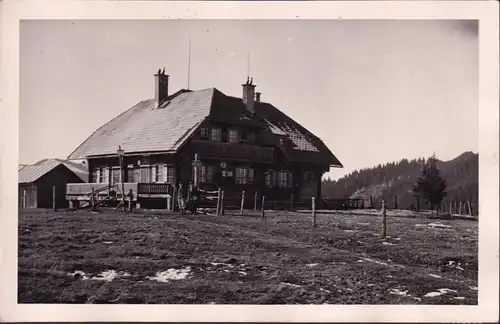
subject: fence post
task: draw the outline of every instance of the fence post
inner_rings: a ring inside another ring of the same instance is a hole
[[[382,236],[385,240],[386,238],[387,226],[387,222],[386,207],[385,200],[382,200],[382,209],[383,227],[383,231]]]
[[[220,214],[220,207],[221,193],[221,189],[219,186],[218,190],[217,199],[216,212],[216,216],[219,216]]]
[[[468,205],[469,213],[470,216],[473,216],[473,214],[470,201],[468,201]]]
[[[240,209],[240,215],[244,214],[243,213],[244,203],[245,194],[245,190],[242,190],[241,200]]]
[[[224,190],[221,190],[220,207],[220,213],[223,217],[225,213],[224,200]]]
[[[92,187],[91,190],[91,195],[90,200],[91,210],[94,211],[96,210],[95,194],[94,187]]]
[[[254,212],[258,211],[257,210],[257,203],[258,195],[257,190],[254,195]]]
[[[370,209],[373,209],[373,198],[374,197],[370,196]]]
[[[53,211],[56,211],[56,189],[55,185],[53,186],[52,195],[53,200],[52,203]]]
[[[394,209],[398,209],[398,197],[396,194],[395,198]]]
[[[462,201],[460,201],[459,204],[459,215],[462,215]]]
[[[316,210],[315,197],[312,197],[312,211],[313,225],[314,229],[316,226]]]
[[[451,216],[452,213],[452,203],[450,200],[449,207],[449,212]]]
[[[293,192],[290,196],[290,210],[293,210],[294,200],[294,196]]]
[[[261,217],[264,218],[265,216],[264,205],[265,207],[265,196],[262,196],[261,212]]]

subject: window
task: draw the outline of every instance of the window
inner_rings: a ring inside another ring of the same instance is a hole
[[[99,183],[109,183],[109,169],[106,167],[101,167],[99,171]]]
[[[278,174],[278,187],[282,188],[286,188],[291,186],[291,173],[288,171],[279,171]]]
[[[99,179],[98,173],[100,172],[96,169],[92,171],[91,180],[92,183],[97,183]]]
[[[114,168],[112,169],[111,178],[111,183],[114,184],[120,183],[121,173],[120,175],[121,171],[119,167],[118,168]]]
[[[230,131],[229,129],[229,143],[238,143],[238,134],[237,130],[235,130],[231,129]]]
[[[215,169],[215,167],[213,166],[207,166],[203,165],[201,168],[201,171],[200,182],[205,183],[212,183],[213,181],[213,177]]]
[[[163,178],[163,182],[169,183],[173,185],[175,185],[176,181],[176,170],[175,165],[163,165],[163,170],[162,174]]]
[[[307,183],[309,183],[313,182],[313,172],[311,171],[305,171],[303,175],[303,181]]]
[[[236,176],[235,180],[236,184],[249,184],[253,183],[254,177],[254,170],[250,168],[236,168],[235,172]]]
[[[233,177],[233,171],[223,170],[222,171],[222,177]]]
[[[222,141],[222,133],[220,128],[212,128],[210,134],[210,140],[215,141]]]
[[[242,131],[240,133],[240,142],[248,142],[248,138],[247,133],[248,132]]]
[[[274,172],[270,170],[267,170],[265,174],[265,183],[267,187],[272,187],[274,186],[273,179],[273,174]]]
[[[127,182],[131,182],[132,183],[136,181],[135,176],[135,171],[133,165],[129,165],[127,171]]]
[[[160,183],[164,182],[163,177],[163,171],[164,165],[162,164],[156,164],[158,165],[153,165],[151,168],[151,182],[155,183],[156,182]]]
[[[200,137],[203,138],[208,138],[208,128],[204,127],[203,127],[201,128],[200,129]]]

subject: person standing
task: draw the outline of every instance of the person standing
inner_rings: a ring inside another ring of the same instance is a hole
[[[184,189],[182,184],[183,183],[179,181],[178,186],[178,205],[181,212],[181,216],[185,214],[186,204],[184,196]]]

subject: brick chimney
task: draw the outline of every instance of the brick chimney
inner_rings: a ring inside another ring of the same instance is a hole
[[[155,76],[155,98],[157,105],[161,104],[168,96],[168,89],[169,75],[165,74],[165,68],[162,70],[158,70],[157,74],[153,75]]]
[[[243,89],[243,94],[242,98],[243,102],[246,106],[247,110],[253,113],[255,113],[254,105],[255,91],[255,85],[253,85],[253,79],[247,78],[247,79],[246,83],[242,85]]]
[[[260,92],[256,92],[255,95],[255,100],[256,102],[260,102],[261,100],[260,101],[261,95],[261,93]]]

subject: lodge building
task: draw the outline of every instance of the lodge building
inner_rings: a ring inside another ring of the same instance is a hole
[[[68,156],[68,160],[85,160],[89,171],[88,183],[96,187],[117,184],[122,181],[119,158],[117,154],[118,146],[123,150],[123,182],[140,196],[142,191],[147,190],[148,198],[155,199],[155,193],[164,193],[145,188],[154,184],[174,185],[180,182],[186,184],[194,179],[193,169],[198,171],[197,177],[200,187],[210,190],[220,187],[227,192],[240,192],[244,189],[250,201],[256,192],[270,200],[286,200],[292,196],[295,201],[309,200],[313,197],[321,198],[321,177],[332,167],[342,167],[341,163],[320,139],[271,104],[261,101],[261,93],[257,92],[253,80],[249,79],[243,84],[241,98],[229,96],[214,88],[193,91],[184,89],[171,93],[169,87],[169,75],[160,70],[155,75],[155,97],[139,103],[99,128]],[[195,155],[199,160],[197,169],[192,167]],[[68,194],[73,190],[68,184]],[[84,194],[80,188],[77,193]]]

